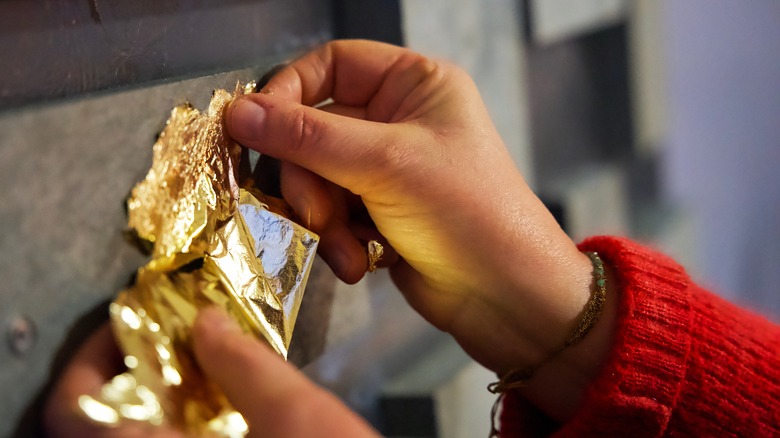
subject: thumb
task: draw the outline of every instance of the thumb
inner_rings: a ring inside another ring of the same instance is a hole
[[[404,129],[413,129],[410,125],[381,123],[353,118],[306,106],[290,100],[263,93],[255,93],[237,99],[228,107],[225,117],[228,132],[240,144],[281,160],[294,163],[354,192],[362,192],[361,187],[366,187],[377,178],[394,170],[385,168],[392,162],[389,157],[398,156],[398,149],[409,143],[402,141]]]
[[[376,436],[369,426],[331,394],[317,386],[268,347],[241,330],[236,323],[220,309],[212,307],[201,310],[193,327],[195,355],[206,376],[219,386],[236,409],[242,414],[249,425],[249,436],[278,437],[304,437],[313,436],[356,437]]]

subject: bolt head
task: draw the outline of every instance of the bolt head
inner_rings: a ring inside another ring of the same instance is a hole
[[[37,330],[32,320],[25,316],[17,315],[11,319],[7,329],[7,336],[9,347],[14,354],[18,356],[22,356],[31,350],[35,344],[37,339]]]

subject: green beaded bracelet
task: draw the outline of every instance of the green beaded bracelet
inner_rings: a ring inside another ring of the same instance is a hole
[[[593,275],[595,282],[595,290],[592,294],[586,306],[585,310],[578,326],[564,344],[564,348],[569,346],[581,340],[590,330],[599,318],[601,314],[604,303],[606,300],[606,276],[603,262],[596,252],[586,252],[585,254],[589,257],[593,266]]]

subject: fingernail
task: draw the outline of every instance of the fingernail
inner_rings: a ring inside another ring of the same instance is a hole
[[[198,318],[202,320],[203,324],[207,326],[209,330],[224,333],[241,331],[241,330],[237,323],[226,313],[222,309],[212,306],[200,310]]]
[[[236,140],[258,140],[260,137],[260,130],[262,129],[265,118],[265,109],[248,98],[243,98],[232,104],[231,114],[229,127],[230,133]]]

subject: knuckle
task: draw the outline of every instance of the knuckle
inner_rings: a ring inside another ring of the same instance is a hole
[[[409,51],[399,58],[398,64],[403,66],[405,70],[414,72],[416,74],[422,76],[427,76],[436,71],[439,67],[438,63],[430,59],[425,56],[415,52]]]
[[[409,137],[397,135],[389,138],[384,142],[378,155],[378,163],[383,168],[403,172],[413,168],[417,168],[421,159],[421,155],[425,153],[425,148],[419,148],[412,144]]]
[[[296,152],[305,151],[318,143],[324,137],[327,126],[310,115],[306,107],[300,107],[291,111],[288,116],[288,122],[287,124],[290,128],[290,144],[286,146]]]
[[[475,86],[473,79],[469,73],[461,66],[448,61],[439,61],[436,65],[435,73],[431,75],[437,74],[442,82],[451,82],[455,85],[460,86],[465,86],[463,85]]]

